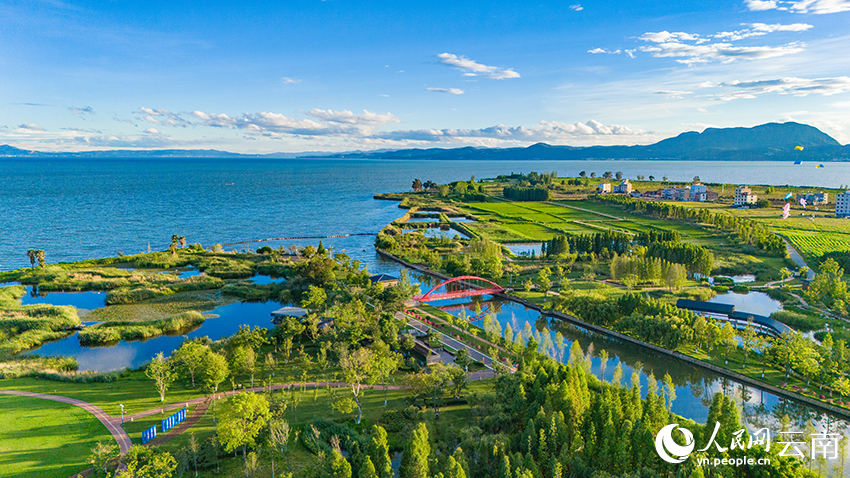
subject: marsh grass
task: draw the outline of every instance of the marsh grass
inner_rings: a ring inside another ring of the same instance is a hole
[[[195,328],[205,321],[205,317],[196,311],[182,313],[170,318],[144,322],[124,321],[111,321],[102,323],[97,326],[84,329],[79,334],[80,344],[86,346],[111,344],[123,340],[127,341],[140,340],[165,334],[174,334]]]

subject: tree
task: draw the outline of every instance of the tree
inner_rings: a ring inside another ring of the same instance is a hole
[[[118,454],[118,447],[116,443],[109,441],[104,441],[102,442],[98,442],[92,450],[89,458],[89,462],[92,463],[92,467],[98,474],[102,473],[104,476],[108,476],[107,469],[110,460]]]
[[[676,397],[675,385],[669,373],[666,373],[662,380],[665,392],[668,400],[667,407],[669,413],[672,409],[672,404]]]
[[[165,393],[175,378],[175,374],[169,361],[165,359],[163,354],[161,351],[153,358],[146,369],[146,376],[155,381],[155,386],[160,396],[161,403],[164,399]]]
[[[339,449],[334,448],[332,452],[332,457],[328,464],[328,468],[326,476],[330,478],[352,478],[352,473],[351,466],[347,460],[342,455]]]
[[[275,478],[275,458],[277,454],[282,455],[286,452],[291,430],[289,425],[284,419],[274,419],[269,422],[268,426],[267,445],[271,451],[272,465],[272,478]]]
[[[547,267],[543,267],[538,273],[537,280],[537,284],[544,294],[544,306],[548,295],[549,289],[551,288],[552,282],[550,278],[551,276],[551,270]]]
[[[586,177],[586,173],[585,171],[581,171],[579,174],[579,175],[581,178],[585,178]]]
[[[737,346],[737,342],[734,330],[730,322],[726,322],[721,330],[721,334],[720,338],[721,342],[725,347],[725,364],[729,365],[728,364],[728,358],[729,354],[733,348]]]
[[[377,472],[377,478],[393,478],[393,473],[387,438],[387,433],[384,428],[378,425],[373,425],[371,437],[368,444],[367,452],[373,464],[375,464],[374,470]]]
[[[208,352],[210,352],[209,347],[196,341],[188,340],[183,342],[179,348],[172,354],[172,360],[181,371],[190,378],[192,388],[195,388],[195,379],[196,371],[202,366]]]
[[[414,179],[411,186],[414,192],[418,192],[422,190],[422,184],[420,180],[418,179]]]
[[[367,456],[364,461],[359,471],[358,478],[379,478],[374,465],[370,457]]]
[[[652,175],[651,174],[648,178],[650,182],[654,182],[655,181],[655,177]]]
[[[36,258],[39,265],[39,267],[43,269],[45,266],[45,251],[40,249],[36,251]]]
[[[372,362],[375,373],[380,379],[383,385],[385,396],[384,406],[387,406],[387,398],[389,377],[401,366],[403,358],[399,353],[392,351],[384,342],[379,342],[380,345],[373,348],[373,358]]]
[[[411,439],[403,453],[400,471],[400,478],[429,478],[429,459],[431,454],[428,429],[425,423],[420,422],[414,430]]]
[[[239,346],[232,351],[231,356],[231,368],[237,372],[249,374],[250,376],[251,387],[253,388],[254,384],[254,375],[256,371],[256,356],[254,351],[252,348],[244,346]]]
[[[361,348],[354,351],[345,350],[340,360],[340,365],[343,370],[345,380],[350,388],[358,411],[356,422],[359,425],[362,418],[362,406],[361,399],[364,385],[374,383],[375,379],[373,357],[372,352],[365,348]]]
[[[439,409],[445,389],[451,379],[447,366],[442,363],[434,363],[430,368],[430,372],[424,377],[430,394],[432,394],[434,402],[433,404],[435,415],[435,419],[439,418]]]
[[[174,457],[168,452],[150,448],[139,445],[134,445],[128,452],[123,461],[127,467],[118,475],[122,478],[167,478],[171,477],[176,469],[178,464]]]
[[[230,368],[225,357],[219,354],[208,350],[198,371],[199,378],[207,389],[217,392],[219,384],[225,380],[230,373]]]
[[[227,401],[217,425],[217,429],[219,440],[226,451],[230,452],[240,447],[242,448],[243,460],[247,464],[247,447],[255,445],[255,440],[259,433],[266,425],[271,416],[268,400],[264,396],[253,393],[241,393],[232,397]]]
[[[27,255],[29,259],[31,264],[31,268],[33,268],[34,269],[37,256],[37,251],[34,249],[30,249],[27,251]]]
[[[463,389],[467,388],[469,377],[470,375],[468,371],[454,364],[448,367],[448,375],[452,382],[452,390],[456,399],[459,399]]]
[[[301,307],[307,309],[320,311],[324,309],[325,304],[327,300],[327,293],[323,288],[310,285],[305,299],[301,301]]]
[[[745,368],[747,359],[750,352],[754,348],[758,346],[758,335],[754,327],[754,322],[752,316],[747,320],[747,324],[741,336],[742,338],[742,348],[744,352],[744,360],[742,368]]]

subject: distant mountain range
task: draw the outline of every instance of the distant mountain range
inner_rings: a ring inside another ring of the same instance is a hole
[[[650,145],[624,146],[593,146],[589,147],[557,146],[539,143],[523,148],[477,148],[473,147],[360,151],[341,153],[312,152],[292,153],[244,154],[210,150],[120,150],[59,153],[28,151],[0,144],[0,157],[67,158],[151,158],[155,157],[274,158],[320,158],[401,159],[424,160],[592,160],[612,159],[635,160],[748,160],[789,161],[793,160],[814,161],[850,161],[850,145],[842,145],[833,138],[814,127],[793,122],[782,123],[770,123],[749,128],[708,128],[702,132],[686,132]]]

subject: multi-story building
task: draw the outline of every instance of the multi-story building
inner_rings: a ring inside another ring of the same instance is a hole
[[[690,185],[690,197],[694,200],[695,196],[700,193],[704,193],[707,191],[707,187],[699,181],[696,181]]]
[[[837,194],[836,196],[835,213],[837,217],[850,217],[850,190],[846,191],[846,192]]]
[[[822,192],[817,193],[807,193],[797,194],[796,198],[798,203],[801,199],[805,200],[807,205],[817,206],[822,205],[828,204],[828,193]]]
[[[624,179],[621,183],[613,188],[614,193],[626,194],[630,194],[632,191],[632,185],[628,179]]]
[[[747,206],[755,204],[758,200],[757,195],[752,193],[752,190],[747,186],[738,186],[735,191],[734,206]]]
[[[719,194],[717,192],[710,190],[705,190],[707,191],[698,192],[692,195],[692,201],[699,202],[710,202],[715,201],[719,198]]]
[[[611,184],[606,182],[607,183],[602,183],[596,186],[599,193],[603,194],[610,193],[612,192],[612,188]]]

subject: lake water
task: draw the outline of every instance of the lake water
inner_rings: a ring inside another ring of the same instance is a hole
[[[783,310],[782,304],[778,301],[773,299],[765,293],[752,291],[746,293],[729,292],[716,295],[707,301],[721,304],[734,305],[736,311],[766,316],[770,316],[771,313]]]
[[[36,353],[43,356],[58,355],[73,356],[77,359],[80,371],[95,371],[104,372],[138,367],[148,362],[152,357],[161,351],[168,357],[185,339],[207,336],[214,340],[229,336],[238,331],[241,325],[257,326],[271,328],[271,312],[283,306],[279,303],[271,301],[254,303],[244,302],[219,307],[209,312],[219,317],[209,318],[199,327],[184,334],[173,336],[161,336],[142,341],[121,342],[116,345],[105,347],[81,347],[76,333],[60,340],[48,343],[27,353]]]
[[[189,242],[207,246],[264,238],[340,235],[350,233],[377,233],[381,227],[404,214],[394,202],[373,200],[375,193],[409,190],[413,178],[441,183],[529,171],[557,171],[560,177],[575,176],[580,172],[622,171],[626,178],[642,175],[668,176],[671,181],[689,181],[696,175],[706,182],[785,184],[837,187],[850,176],[850,163],[828,163],[826,168],[818,169],[777,162],[571,161],[412,161],[313,159],[309,160],[160,158],[148,159],[34,159],[0,158],[0,223],[4,237],[0,244],[0,271],[28,266],[27,249],[45,249],[48,263],[135,253],[168,248],[172,234],[184,235]],[[363,236],[325,240],[325,245],[370,265],[370,272],[393,272],[381,269],[372,247],[374,237]],[[317,239],[279,242],[272,246],[314,243]],[[252,249],[269,243],[251,244]],[[243,250],[244,245],[228,248]]]

